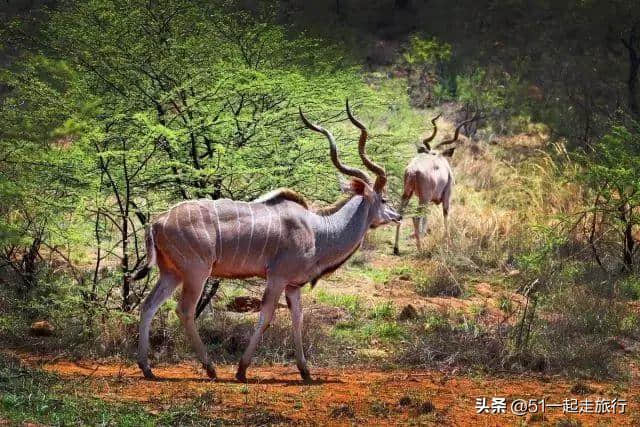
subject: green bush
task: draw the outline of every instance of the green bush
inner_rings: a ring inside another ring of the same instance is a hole
[[[458,297],[463,294],[463,290],[459,282],[456,281],[451,272],[443,268],[439,268],[435,274],[431,276],[425,276],[419,279],[415,283],[416,292],[420,295],[428,297],[445,296]]]
[[[640,299],[640,277],[636,275],[630,275],[625,277],[618,282],[618,287],[620,292],[622,296],[629,299],[636,300]]]
[[[386,301],[375,306],[370,312],[368,316],[371,319],[379,319],[386,320],[394,318],[396,310],[392,302],[390,301]]]

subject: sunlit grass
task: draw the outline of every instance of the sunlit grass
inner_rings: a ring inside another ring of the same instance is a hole
[[[362,310],[363,306],[359,297],[355,295],[349,295],[328,293],[322,290],[318,290],[313,294],[315,301],[328,305],[345,309],[352,315],[357,315]]]

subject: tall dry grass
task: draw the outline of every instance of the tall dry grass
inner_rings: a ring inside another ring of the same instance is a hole
[[[560,169],[556,160],[548,151],[542,149],[545,142],[534,136],[519,135],[511,138],[504,138],[496,145],[467,141],[454,153],[451,163],[455,176],[455,183],[449,222],[450,244],[446,244],[445,234],[440,205],[427,207],[428,224],[430,232],[423,241],[423,257],[433,258],[463,270],[480,271],[495,269],[509,269],[508,265],[518,252],[525,249],[531,244],[533,235],[532,230],[541,225],[550,226],[558,222],[557,215],[570,213],[578,209],[582,202],[580,187],[567,182],[565,171]],[[404,241],[409,251],[416,251],[412,239]],[[410,227],[404,227],[405,238],[411,232]],[[409,214],[416,212],[415,208]]]

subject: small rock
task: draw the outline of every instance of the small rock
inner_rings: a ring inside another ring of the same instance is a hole
[[[418,409],[419,413],[424,414],[430,413],[434,411],[435,407],[431,401],[425,401],[420,405]]]
[[[418,313],[414,306],[410,304],[408,304],[402,309],[397,318],[399,321],[412,320],[418,318]]]
[[[334,325],[350,316],[343,308],[319,305],[310,308],[309,311],[313,312],[312,317],[319,322],[331,325]]]
[[[511,270],[506,274],[510,277],[512,277],[520,275],[520,271],[516,269],[512,270]]]
[[[52,324],[45,320],[43,321],[38,321],[33,323],[30,327],[30,331],[31,335],[36,336],[44,337],[53,335],[55,329]]]
[[[623,342],[619,341],[614,338],[607,340],[607,344],[610,349],[615,351],[617,350],[621,350],[626,352],[627,350]]]
[[[336,407],[335,407],[331,410],[330,415],[333,418],[353,418],[355,417],[355,413],[353,409],[350,405],[346,404],[342,404]]]
[[[249,296],[238,296],[226,305],[226,309],[229,311],[241,313],[250,312],[256,312],[260,311],[261,305],[261,301],[257,298]]]
[[[404,396],[399,399],[399,405],[402,406],[408,406],[412,404],[412,399],[408,396]]]
[[[588,385],[582,382],[577,382],[579,383],[574,384],[570,390],[571,393],[574,394],[585,395],[592,394],[596,391]]]

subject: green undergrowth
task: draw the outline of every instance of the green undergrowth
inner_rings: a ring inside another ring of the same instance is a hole
[[[333,294],[324,291],[320,291],[313,295],[319,302],[336,307],[345,309],[349,312],[349,317],[336,323],[331,329],[331,335],[346,344],[364,347],[373,344],[381,344],[392,346],[398,343],[409,334],[406,325],[396,319],[397,315],[395,307],[391,301],[383,302],[368,308],[357,296]]]
[[[200,415],[196,400],[185,404],[172,405],[170,409],[152,412],[142,405],[133,403],[127,404],[106,402],[97,398],[87,397],[79,397],[90,395],[86,385],[79,381],[64,380],[55,375],[34,369],[21,367],[17,361],[0,353],[0,418],[16,424],[34,423],[60,426],[65,425],[106,425],[129,426],[178,425],[214,425],[220,423]]]
[[[355,295],[338,294],[330,293],[322,290],[318,290],[313,293],[313,298],[317,301],[324,304],[344,309],[354,316],[358,315],[363,309],[363,304],[360,298]]]

